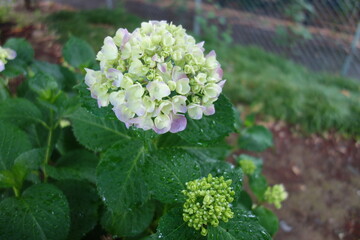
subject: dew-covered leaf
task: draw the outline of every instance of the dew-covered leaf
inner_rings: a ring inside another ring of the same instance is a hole
[[[89,149],[96,151],[102,151],[106,149],[112,145],[116,142],[120,140],[127,139],[129,140],[130,138],[127,134],[127,130],[124,124],[118,120],[108,120],[95,116],[84,109],[80,108],[71,115],[70,118],[73,124],[73,128],[74,134],[78,141],[83,145]]]
[[[89,183],[80,181],[73,180],[57,181],[56,186],[64,193],[68,201],[70,210],[70,214],[71,222],[70,229],[67,240],[79,240],[88,232],[94,228],[98,220],[98,209],[100,204],[100,200],[96,190],[94,186]]]
[[[154,203],[150,201],[139,205],[130,206],[129,208],[124,208],[118,211],[114,212],[107,210],[103,216],[101,220],[102,226],[109,232],[115,235],[122,236],[134,236],[139,234],[143,232],[150,224],[152,220],[154,215],[155,207]]]
[[[109,210],[116,214],[130,207],[135,204],[141,205],[149,199],[149,191],[143,179],[143,176],[141,168],[143,166],[144,162],[145,149],[142,141],[136,140],[130,141],[124,140],[115,144],[104,153],[96,170],[97,184],[98,191]]]
[[[156,234],[156,238],[155,236],[154,239],[173,240],[202,240],[207,239],[201,235],[199,230],[198,232],[193,228],[188,227],[187,223],[183,221],[182,214],[182,208],[173,208],[163,216],[160,219]]]
[[[233,109],[232,105],[229,101],[224,95],[220,95],[219,99],[215,103],[215,114],[210,116],[204,116],[199,120],[195,120],[187,117],[187,126],[185,130],[177,134],[186,141],[190,143],[209,143],[216,142],[235,130],[235,121]]]
[[[185,183],[199,178],[201,175],[201,170],[199,165],[195,159],[185,151],[180,149],[169,149],[159,150],[148,155],[146,160],[145,173],[146,181],[155,198],[165,203],[169,203],[184,202],[184,195],[180,192],[186,189]]]
[[[39,184],[32,186],[25,191],[20,198],[7,198],[0,202],[0,239],[16,239],[37,240],[46,240],[50,239],[55,240],[66,240],[69,229],[70,223],[68,203],[63,193],[58,189],[52,185],[46,184]]]
[[[207,239],[210,240],[271,240],[271,237],[261,225],[258,221],[257,217],[250,212],[245,210],[242,210],[237,208],[233,208],[234,218],[231,219],[226,223],[221,220],[219,226],[215,227],[211,226],[208,227],[208,235]]]
[[[15,160],[20,154],[25,152],[31,149],[31,145],[29,140],[26,134],[18,128],[14,126],[3,121],[0,121],[0,170],[4,170],[8,169],[12,167]]]
[[[96,167],[99,161],[96,155],[88,151],[84,150],[75,150],[77,151],[70,152],[60,158],[57,162],[55,166],[47,166],[46,170],[49,176],[55,179],[60,180],[72,179],[75,180],[86,180],[90,182],[95,183],[96,179],[95,173],[96,171]]]
[[[277,216],[270,210],[262,206],[258,206],[253,210],[254,214],[258,217],[260,224],[266,229],[269,234],[273,236],[278,230],[279,228],[279,221]]]

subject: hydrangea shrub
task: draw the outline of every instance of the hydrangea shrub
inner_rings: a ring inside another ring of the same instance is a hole
[[[90,231],[98,237],[105,234],[114,238],[184,240],[203,239],[216,240],[221,239],[268,240],[277,232],[278,220],[275,214],[263,204],[269,203],[279,207],[287,195],[283,187],[269,187],[262,173],[262,160],[249,155],[238,155],[234,166],[227,161],[231,150],[224,138],[232,132],[240,133],[238,145],[245,150],[258,150],[270,147],[272,143],[271,134],[268,130],[253,123],[242,127],[239,114],[222,92],[223,80],[221,68],[214,51],[206,52],[204,43],[198,43],[181,27],[161,21],[149,21],[131,33],[124,29],[119,29],[113,37],[106,37],[102,47],[97,56],[85,41],[72,37],[63,47],[64,64],[58,65],[36,60],[31,46],[24,39],[10,39],[4,46],[17,52],[17,58],[9,63],[0,76],[0,93],[7,90],[7,84],[16,76],[22,75],[25,80],[17,89],[16,97],[8,91],[0,97],[0,239],[45,239],[66,240],[86,239]],[[243,179],[247,177],[252,197],[244,190]]]

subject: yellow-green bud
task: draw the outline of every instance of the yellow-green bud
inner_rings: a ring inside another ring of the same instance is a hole
[[[251,175],[255,172],[256,168],[256,166],[253,161],[246,159],[242,159],[244,160],[239,161],[239,164],[245,174],[250,175]]]
[[[288,194],[285,189],[283,184],[277,184],[272,187],[269,186],[266,190],[264,194],[265,201],[271,204],[275,204],[274,205],[277,209],[281,208],[281,204],[288,196]]]
[[[219,220],[226,222],[235,215],[231,210],[231,203],[234,199],[232,197],[235,193],[230,186],[232,182],[231,180],[225,180],[224,177],[214,177],[210,174],[206,177],[185,183],[187,188],[188,189],[181,191],[187,198],[183,206],[183,220],[188,223],[188,226],[200,230],[203,236],[207,236],[207,225],[209,224],[215,227],[219,226]]]

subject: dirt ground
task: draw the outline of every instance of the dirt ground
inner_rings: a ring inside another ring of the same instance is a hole
[[[270,184],[283,183],[289,193],[289,197],[284,203],[282,209],[275,211],[281,222],[280,229],[275,238],[277,240],[335,240],[339,239],[348,240],[360,240],[360,144],[352,140],[347,140],[332,134],[320,137],[315,135],[306,137],[295,133],[286,124],[276,123],[268,124],[274,135],[275,147],[259,154],[264,160],[264,173],[267,177]]]
[[[284,203],[282,209],[275,211],[281,221],[281,227],[274,240],[360,240],[360,144],[351,139],[345,139],[334,134],[303,136],[293,128],[281,122],[263,123],[271,129],[274,135],[275,147],[257,155],[264,159],[264,172],[270,184],[283,183],[289,193],[289,197]],[[44,25],[38,24],[21,29],[8,29],[8,36],[26,37],[34,46],[37,58],[54,62],[60,62],[61,46],[55,42],[56,37],[48,34]],[[43,7],[49,11],[53,9],[47,6]],[[2,37],[6,37],[4,33]]]

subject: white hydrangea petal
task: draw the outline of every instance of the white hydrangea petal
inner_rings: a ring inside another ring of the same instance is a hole
[[[210,98],[217,98],[220,94],[222,92],[222,88],[217,84],[212,83],[208,84],[204,87],[204,95]]]
[[[171,123],[171,127],[169,131],[172,133],[176,133],[182,131],[186,128],[187,124],[187,120],[185,116],[184,115],[172,114],[171,117],[172,121]]]
[[[176,82],[176,91],[180,94],[187,94],[190,90],[189,80],[188,78],[185,78],[181,79],[177,81]]]
[[[117,91],[110,93],[109,98],[110,103],[115,107],[116,107],[124,103],[125,101],[125,91],[123,90],[119,90],[121,91]]]
[[[113,110],[117,118],[121,121],[125,123],[128,128],[131,124],[130,119],[132,119],[135,115],[135,113],[133,112],[125,106],[124,105],[120,105],[118,106],[113,108]]]
[[[143,104],[147,112],[150,112],[148,113],[154,112],[155,108],[155,102],[151,100],[149,96],[144,96],[143,99]]]
[[[169,131],[171,127],[171,120],[169,116],[165,114],[159,114],[154,120],[154,131],[158,133],[159,134],[161,134],[165,133]]]
[[[143,103],[142,99],[136,99],[134,100],[128,101],[126,105],[131,111],[136,113],[138,116],[142,116],[146,113],[146,109]]]
[[[137,117],[130,120],[130,123],[134,124],[135,126],[144,130],[149,130],[153,128],[154,128],[154,123],[151,117],[151,115],[142,115],[144,116]]]
[[[109,68],[106,73],[107,74],[105,74],[107,78],[112,80],[113,81],[113,85],[116,87],[120,87],[123,77],[123,76],[122,72],[118,70],[113,68]]]
[[[12,60],[16,58],[17,54],[15,51],[9,48],[5,48],[5,50],[7,53],[7,59]]]
[[[144,93],[144,89],[141,85],[140,83],[135,83],[130,87],[126,89],[126,99],[137,99],[142,97]]]
[[[196,104],[192,103],[188,105],[188,113],[190,117],[191,118],[196,120],[201,119],[203,115],[204,107],[198,104]]]
[[[118,49],[115,43],[114,42],[113,38],[112,38],[108,36],[108,37],[105,38],[103,48],[102,46],[101,52],[102,54],[100,55],[102,59],[109,60],[113,60],[117,58],[118,56]]]
[[[176,113],[185,113],[187,111],[186,102],[187,98],[184,96],[177,95],[172,98],[173,112]]]
[[[166,83],[157,81],[151,81],[153,82],[148,83],[146,87],[149,92],[151,99],[161,100],[162,98],[167,96],[170,95],[171,92],[169,88]]]

